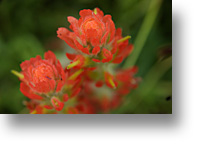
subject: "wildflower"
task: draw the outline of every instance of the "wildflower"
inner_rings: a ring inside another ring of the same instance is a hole
[[[95,7],[94,11],[87,9],[81,10],[79,13],[80,16],[79,20],[71,16],[68,17],[68,21],[70,22],[70,29],[74,32],[72,32],[65,28],[59,28],[57,32],[57,36],[61,39],[65,41],[70,47],[75,49],[77,53],[76,54],[76,55],[81,53],[85,55],[89,55],[93,62],[99,63],[97,62],[107,63],[105,62],[119,63],[130,53],[132,49],[132,45],[128,45],[128,39],[131,37],[129,36],[123,38],[121,33],[121,29],[115,29],[115,27],[114,23],[111,18],[111,15],[104,15],[102,11],[100,9],[96,8]],[[67,54],[67,56],[70,60],[74,59],[74,54]]]
[[[71,16],[68,17],[68,21],[70,22],[70,29],[74,31],[72,32],[65,28],[59,28],[57,32],[58,33],[58,37],[62,39],[71,47],[82,51],[85,50],[89,50],[90,45],[94,47],[100,46],[105,43],[106,43],[109,36],[109,42],[113,39],[115,32],[115,26],[112,20],[110,15],[104,15],[102,11],[97,8],[95,9],[96,13],[89,9],[81,10],[79,13],[81,17],[80,17],[78,21],[77,19]],[[85,46],[87,47],[82,47]]]
[[[53,92],[57,92],[61,90],[65,83],[65,74],[63,69],[59,61],[51,51],[49,51],[45,53],[44,59],[41,59],[40,55],[35,58],[31,58],[30,60],[24,61],[21,65],[22,72],[20,73],[25,77],[21,79],[20,89],[23,94],[31,99],[42,99],[41,94],[47,94]]]

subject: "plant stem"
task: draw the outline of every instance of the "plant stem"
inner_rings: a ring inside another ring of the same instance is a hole
[[[125,68],[135,65],[138,58],[146,41],[151,30],[158,14],[162,1],[163,0],[152,0],[150,3],[150,5],[147,13],[145,17],[141,27],[134,43],[134,47],[135,47],[133,52],[127,59],[124,65],[122,66]]]

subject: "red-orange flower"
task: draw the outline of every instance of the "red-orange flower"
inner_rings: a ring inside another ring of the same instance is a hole
[[[104,15],[102,11],[97,8],[93,11],[88,9],[82,10],[79,13],[81,17],[80,17],[78,21],[77,19],[71,16],[68,17],[68,21],[70,22],[70,29],[74,32],[70,32],[68,29],[64,28],[59,28],[57,32],[59,38],[60,38],[66,42],[69,46],[77,50],[89,55],[91,54],[96,56],[96,58],[99,58],[98,53],[102,51],[103,47],[112,42],[115,36],[115,26],[113,21],[112,20],[110,15]],[[112,55],[111,58],[104,61],[105,62],[109,61],[112,59]],[[110,50],[107,51],[110,52]]]
[[[92,46],[97,47],[95,46],[100,46],[108,41],[109,42],[113,39],[115,32],[115,26],[112,20],[110,15],[104,15],[102,11],[100,9],[96,8],[94,12],[92,10],[86,9],[80,11],[79,13],[81,17],[80,17],[78,21],[77,19],[71,16],[68,17],[68,21],[70,22],[70,29],[74,31],[72,32],[65,28],[59,28],[57,32],[59,38],[63,39],[65,42],[73,48],[81,50],[83,50],[85,47],[82,46],[88,46],[88,41]]]
[[[81,52],[85,54],[90,55],[91,60],[95,62],[100,62],[104,63],[108,62],[117,63],[121,63],[125,57],[127,57],[132,50],[133,46],[128,44],[128,40],[131,36],[122,37],[122,32],[120,28],[119,27],[116,31],[114,23],[111,18],[111,15],[104,15],[102,11],[100,9],[96,8],[95,7],[94,11],[87,9],[81,10],[79,13],[80,17],[79,20],[71,16],[68,17],[68,21],[70,22],[70,27],[71,31],[65,28],[59,28],[57,32],[59,38],[65,41],[70,47],[74,48],[77,52],[76,54],[80,54]],[[72,60],[74,58],[74,54],[67,54],[67,57]]]
[[[60,91],[63,86],[65,82],[65,74],[63,69],[59,61],[51,51],[47,51],[49,52],[45,52],[44,59],[41,59],[40,55],[35,58],[31,58],[30,60],[25,61],[20,65],[22,70],[22,72],[21,72],[24,76],[24,77],[20,86],[20,89],[23,94],[31,99],[42,99],[41,94],[45,94],[53,92],[57,92]]]

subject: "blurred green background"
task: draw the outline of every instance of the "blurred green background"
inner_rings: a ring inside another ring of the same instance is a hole
[[[125,103],[119,108],[110,112],[114,113],[151,114],[168,114],[172,113],[172,46],[172,1],[168,0],[84,0],[60,0],[56,1],[48,0],[26,0],[0,0],[0,52],[1,56],[0,61],[1,66],[0,73],[0,113],[20,113],[24,108],[22,103],[26,98],[19,90],[19,81],[9,70],[14,69],[20,71],[20,64],[21,62],[37,55],[43,56],[44,52],[49,49],[55,52],[60,59],[64,56],[63,49],[67,47],[63,41],[56,37],[56,30],[60,27],[68,27],[67,16],[72,16],[79,18],[79,11],[82,9],[93,9],[97,7],[104,11],[105,14],[111,14],[116,26],[117,27],[122,27],[124,36],[131,35],[130,43],[134,43],[135,47],[134,52],[119,66],[125,68],[136,64],[139,68],[138,76],[142,78],[139,88],[131,92],[125,99]]]

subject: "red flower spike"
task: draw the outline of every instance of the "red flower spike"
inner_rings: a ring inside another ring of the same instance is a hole
[[[134,46],[130,45],[129,46],[128,39],[132,38],[130,36],[122,37],[122,31],[119,27],[116,31],[111,15],[104,15],[102,11],[100,9],[96,8],[93,11],[88,9],[81,10],[79,13],[81,17],[80,17],[78,21],[76,18],[70,16],[69,15],[68,20],[70,23],[70,27],[73,31],[74,32],[70,32],[66,29],[62,29],[58,30],[58,37],[59,37],[64,40],[73,48],[78,50],[88,55],[90,55],[89,58],[90,58],[95,62],[100,62],[104,63],[108,62],[115,63],[117,64],[122,62],[131,52]],[[102,49],[102,55],[97,56],[97,55]],[[92,50],[92,52],[88,51]],[[94,55],[96,56],[91,56]]]
[[[53,106],[57,111],[61,111],[63,109],[64,105],[65,104],[58,99],[59,98],[53,97],[51,98],[51,102]]]
[[[95,7],[94,11],[87,9],[88,10],[85,9],[80,11],[79,14],[81,16],[78,21],[76,18],[70,16],[68,17],[68,21],[71,23],[70,28],[75,32],[72,32],[68,33],[67,30],[58,30],[58,37],[61,39],[65,40],[68,45],[73,46],[73,48],[76,48],[73,44],[74,41],[80,39],[79,42],[86,46],[89,43],[87,42],[91,43],[91,46],[96,47],[94,46],[103,45],[101,44],[100,43],[102,38],[102,43],[104,44],[108,37],[109,35],[110,39],[110,40],[114,39],[115,29],[115,27],[110,15],[108,15],[104,16],[103,12],[100,9],[96,8]],[[69,41],[68,41],[64,39],[68,38]],[[75,35],[71,34],[74,33]],[[101,37],[106,36],[103,38]],[[79,49],[79,50],[83,51],[80,49]],[[73,36],[72,38],[70,37]]]
[[[45,53],[45,59],[41,59],[40,55],[35,58],[31,58],[28,62],[28,60],[21,63],[22,72],[21,72],[24,76],[24,78],[22,80],[21,87],[21,91],[23,94],[31,99],[42,99],[38,94],[47,94],[50,92],[55,92],[54,90],[57,85],[57,91],[61,90],[65,82],[65,74],[63,69],[60,63],[56,58],[54,54],[50,51],[49,51]]]

